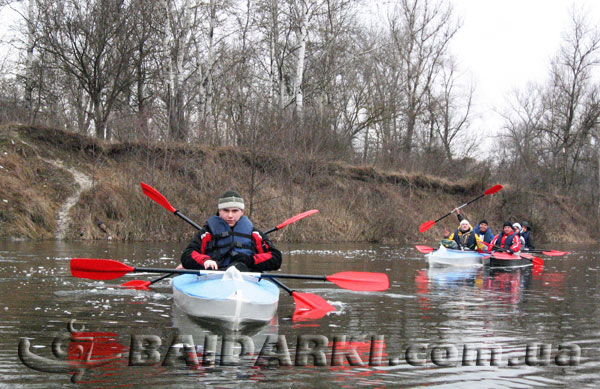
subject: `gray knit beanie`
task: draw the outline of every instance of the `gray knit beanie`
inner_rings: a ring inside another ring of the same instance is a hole
[[[232,190],[227,190],[218,200],[218,209],[220,210],[226,208],[238,208],[244,211],[244,201],[241,195],[237,192]]]

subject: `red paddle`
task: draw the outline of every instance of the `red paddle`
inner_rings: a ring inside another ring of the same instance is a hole
[[[306,211],[304,212],[294,216],[286,220],[277,226],[272,228],[271,229],[266,231],[265,234],[268,234],[278,230],[286,226],[318,212],[320,211],[316,209],[312,210]]]
[[[122,276],[131,272],[169,273],[178,274],[212,274],[214,271],[184,269],[172,269],[150,268],[133,267],[111,259],[72,258],[70,264],[71,272],[74,277],[101,280],[108,280],[122,277]],[[274,273],[252,273],[264,278],[308,279],[312,280],[329,281],[342,288],[357,291],[383,291],[389,289],[389,280],[386,274],[382,273],[362,272],[347,271],[325,276],[313,275],[286,274]]]
[[[363,272],[346,271],[344,272],[337,273],[325,277],[326,280],[331,282],[340,287],[345,289],[357,291],[386,291],[389,287],[389,280],[387,275],[383,273]],[[273,273],[273,276],[278,277],[279,275]]]
[[[536,257],[531,254],[523,253],[518,254],[520,255],[514,254],[512,255],[521,256],[519,257],[530,259],[534,265],[536,265],[543,266],[544,262],[544,261],[542,258]]]
[[[321,318],[329,312],[337,310],[325,300],[317,295],[309,293],[301,293],[291,289],[275,278],[270,278],[273,282],[286,291],[294,298],[296,308],[292,317],[292,321],[307,320],[316,320]]]
[[[162,206],[168,211],[178,216],[199,230],[203,227],[201,227],[174,208],[163,195],[151,186],[141,182],[140,184],[145,195],[149,197]]]
[[[551,256],[561,256],[566,255],[571,253],[569,252],[560,251],[554,250],[532,249],[526,250],[526,252],[533,253],[540,253],[544,255]]]
[[[487,195],[493,194],[499,191],[503,188],[501,185],[496,185],[486,190],[486,191],[482,194],[477,197],[456,208],[460,209],[481,198]],[[419,232],[422,233],[427,230],[431,228],[437,222],[454,213],[454,210],[434,221],[432,220],[427,221],[421,224],[419,228]]]
[[[432,247],[427,246],[423,245],[415,245],[416,249],[422,253],[427,254],[433,252],[435,249]]]

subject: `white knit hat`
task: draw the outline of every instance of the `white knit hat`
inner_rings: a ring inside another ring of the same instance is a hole
[[[461,225],[465,224],[470,226],[470,224],[468,220],[467,219],[463,219],[460,223],[460,225]]]

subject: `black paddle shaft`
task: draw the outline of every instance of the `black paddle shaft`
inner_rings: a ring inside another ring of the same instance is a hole
[[[291,295],[293,295],[294,290],[291,289],[281,282],[275,278],[270,278],[272,279],[270,280],[283,289],[288,293]]]
[[[134,267],[133,272],[161,273],[178,274],[191,274],[202,275],[207,270],[181,269],[175,269],[153,268]],[[314,275],[285,274],[272,273],[253,273],[258,275],[262,278],[275,278],[298,279],[305,279],[314,280],[327,281],[326,276]]]
[[[485,193],[484,193],[475,198],[460,206],[455,208],[456,209],[460,209],[483,197],[485,196]],[[454,213],[454,208],[452,211],[436,220],[433,222],[437,222],[449,216],[453,213]]]
[[[179,212],[179,210],[177,210],[173,213],[175,214],[198,230],[200,230],[203,228],[186,216]]]

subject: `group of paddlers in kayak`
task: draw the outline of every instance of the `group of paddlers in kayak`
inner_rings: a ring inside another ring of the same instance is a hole
[[[495,248],[512,254],[520,251],[524,249],[535,249],[530,224],[525,221],[518,223],[505,222],[500,233],[494,236],[487,220],[482,219],[474,229],[466,218],[460,214],[460,209],[456,208],[454,211],[457,215],[459,222],[458,228],[453,232],[446,230],[441,244],[448,248],[459,249],[476,250],[480,252],[486,252],[493,251]]]

